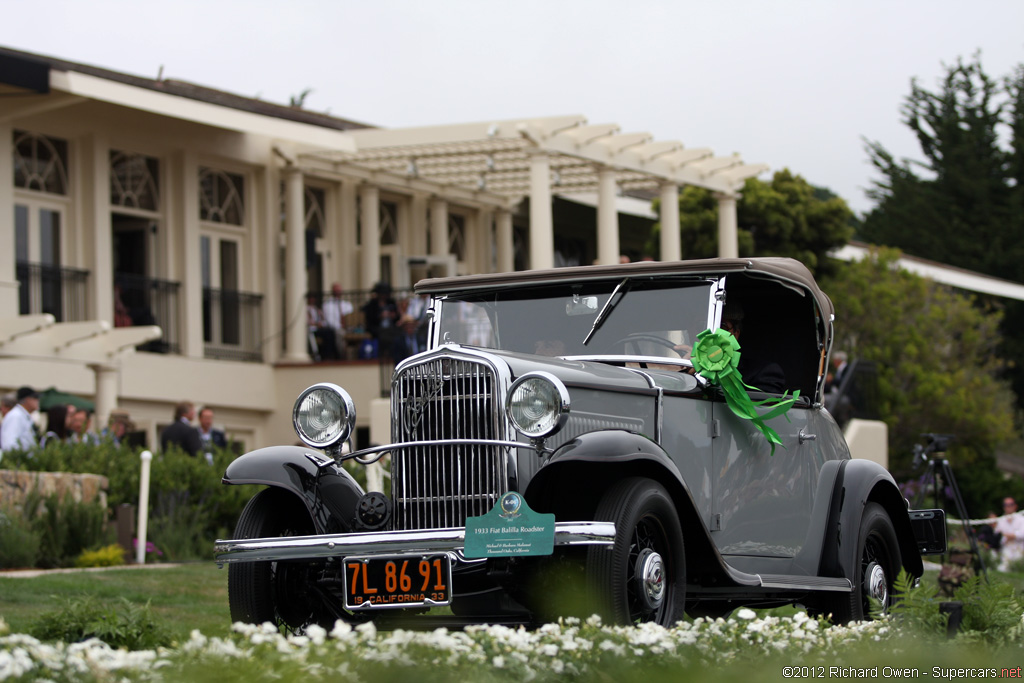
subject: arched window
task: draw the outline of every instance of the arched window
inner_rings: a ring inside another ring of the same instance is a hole
[[[60,195],[68,195],[67,154],[67,142],[63,140],[25,131],[14,131],[14,187]]]

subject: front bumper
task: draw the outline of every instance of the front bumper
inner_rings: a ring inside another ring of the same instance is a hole
[[[290,537],[217,540],[215,544],[215,559],[218,564],[261,561],[318,560],[351,556],[369,557],[402,554],[448,552],[459,562],[476,562],[464,556],[465,527],[408,531],[367,532]],[[578,522],[555,522],[555,547],[566,546],[612,545],[615,538],[615,524],[610,522],[582,521]]]

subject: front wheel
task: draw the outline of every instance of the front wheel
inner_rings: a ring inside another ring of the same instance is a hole
[[[267,621],[289,630],[296,630],[310,623],[317,623],[328,626],[334,623],[314,586],[323,568],[323,562],[287,562],[265,561],[233,563],[228,567],[228,597],[232,621],[259,624]],[[316,532],[307,510],[298,498],[284,491],[271,488],[258,492],[248,503],[241,514],[235,530],[235,538],[243,539],[311,535]]]
[[[683,618],[685,605],[685,557],[682,532],[673,501],[663,486],[653,480],[637,477],[618,482],[603,495],[595,514],[595,520],[615,522],[616,536],[613,546],[591,546],[587,554],[587,578],[594,602],[604,618],[620,624],[652,622],[668,627]]]

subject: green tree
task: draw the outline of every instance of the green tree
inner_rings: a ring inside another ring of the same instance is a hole
[[[935,91],[925,89],[915,78],[902,109],[903,121],[916,135],[925,161],[896,160],[879,142],[866,143],[869,157],[880,175],[869,194],[878,204],[865,218],[858,235],[866,241],[900,248],[907,253],[1018,282],[1024,282],[1024,65],[1018,66],[1010,77],[995,80],[984,73],[978,56],[949,66]],[[1024,397],[1024,342],[1019,333],[1024,324],[1024,302],[1006,302],[1001,353],[1010,361],[1006,372],[1018,397]]]
[[[1021,190],[1019,183],[1024,127],[1021,89],[1024,74],[1001,82],[986,76],[977,57],[968,63],[961,60],[948,68],[936,91],[927,90],[915,78],[901,110],[904,122],[915,134],[925,161],[896,160],[879,142],[867,143],[867,152],[880,177],[868,193],[878,204],[865,218],[860,236],[873,243],[894,246],[919,256],[1013,280],[1024,282],[1024,217],[1019,209]],[[1002,140],[1009,140],[1009,149],[1003,147]]]
[[[844,200],[811,185],[800,176],[785,169],[775,173],[771,181],[767,182],[753,178],[746,181],[737,205],[738,249],[740,256],[787,256],[798,259],[819,275],[828,272],[832,265],[826,255],[831,250],[846,243],[853,233],[850,221],[853,214]],[[680,194],[680,224],[683,258],[701,258],[717,256],[718,251],[718,202],[711,191],[687,185]],[[652,240],[657,243],[659,225]]]
[[[1003,364],[996,352],[1000,336],[998,330],[1001,313],[978,306],[974,298],[897,268],[898,251],[884,248],[859,262],[844,265],[822,283],[836,306],[836,348],[847,351],[850,357],[875,361],[879,368],[880,411],[889,427],[890,469],[899,476],[910,476],[913,444],[920,443],[922,432],[954,433],[954,462],[961,466],[991,462],[995,449],[1013,435],[1013,396],[1005,380],[998,378]]]

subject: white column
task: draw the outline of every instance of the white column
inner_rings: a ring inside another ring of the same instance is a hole
[[[496,234],[497,272],[512,272],[514,268],[514,245],[512,213],[506,209],[499,209],[496,218]]]
[[[489,273],[494,272],[493,257],[493,231],[494,213],[491,208],[481,208],[478,212],[475,223],[475,238],[474,251],[475,263],[471,265],[471,272],[478,273]]]
[[[308,328],[306,318],[306,295],[307,283],[305,263],[304,197],[303,176],[300,170],[294,167],[288,167],[284,170],[285,184],[285,297],[284,306],[287,323],[285,361],[292,362],[310,362],[308,347]]]
[[[205,354],[203,322],[203,288],[200,251],[200,232],[199,165],[195,154],[186,149],[177,157],[180,200],[178,204],[181,208],[179,227],[169,226],[171,234],[172,253],[168,255],[168,267],[172,269],[172,278],[176,277],[181,283],[181,295],[182,355],[193,358],[203,358]]]
[[[380,220],[379,189],[375,186],[367,184],[359,186],[360,208],[361,242],[361,277],[360,288],[369,290],[380,278]]]
[[[446,200],[436,197],[430,200],[430,256],[447,256],[449,252],[448,205]]]
[[[358,210],[357,185],[356,181],[347,179],[342,182],[340,193],[340,241],[338,255],[336,260],[340,269],[340,282],[345,290],[359,289],[360,285],[357,236],[358,224]]]
[[[660,220],[661,224],[660,241],[660,261],[673,261],[682,259],[680,237],[679,192],[679,186],[673,183],[665,183],[661,185],[660,200]]]
[[[411,200],[410,233],[409,255],[423,256],[427,254],[428,215],[428,204],[429,196],[422,193],[415,193]]]
[[[16,275],[16,268],[14,213],[14,190],[13,155],[13,129],[7,125],[0,125],[0,164],[0,216],[5,217],[0,222],[0,257],[0,319],[14,317],[19,314],[19,285]]]
[[[616,197],[617,193],[615,169],[603,167],[598,172],[597,242],[597,255],[599,264],[609,265],[619,263],[620,253],[618,222],[618,215],[616,207]]]
[[[90,137],[82,141],[82,163],[84,182],[82,218],[85,224],[79,227],[86,240],[84,252],[85,263],[73,264],[90,270],[88,298],[88,309],[92,318],[105,321],[114,326],[113,287],[113,249],[110,196],[110,150],[106,140]]]
[[[98,364],[89,366],[95,373],[95,424],[97,431],[102,430],[107,424],[111,411],[117,407],[119,368],[113,365]]]
[[[544,269],[553,267],[553,233],[552,200],[550,181],[550,164],[548,156],[542,153],[534,153],[530,157],[530,269]]]
[[[715,197],[719,203],[718,227],[719,257],[726,258],[738,258],[737,217],[736,194],[716,193]]]

